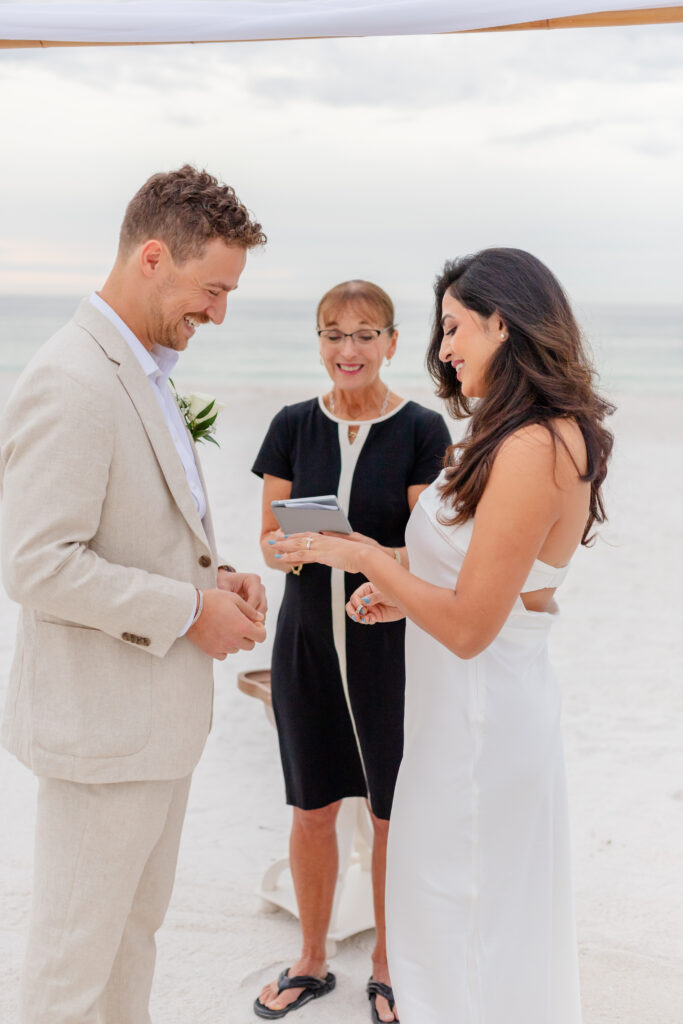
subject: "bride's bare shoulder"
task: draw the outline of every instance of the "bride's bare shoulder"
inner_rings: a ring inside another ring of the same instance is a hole
[[[512,432],[501,443],[494,458],[494,471],[498,474],[510,473],[551,475],[558,484],[563,485],[577,480],[581,474],[585,473],[587,457],[585,441],[578,423],[571,418],[556,418],[547,425],[538,423],[528,424]]]

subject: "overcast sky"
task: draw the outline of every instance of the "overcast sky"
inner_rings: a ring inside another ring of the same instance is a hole
[[[399,299],[423,298],[443,260],[493,244],[521,246],[544,258],[578,301],[680,303],[683,254],[683,26],[433,37],[57,50],[0,51],[0,105],[3,143],[0,164],[0,293],[81,293],[100,284],[113,258],[125,202],[151,173],[192,161],[228,181],[263,224],[271,242],[265,253],[252,255],[241,286],[247,295],[314,299],[333,282],[354,276],[374,278]]]

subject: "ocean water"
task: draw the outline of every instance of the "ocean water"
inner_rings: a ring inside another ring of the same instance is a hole
[[[324,390],[328,379],[318,357],[313,303],[273,300],[255,301],[234,297],[230,302],[226,319],[221,326],[207,325],[199,329],[181,360],[175,377],[220,394],[235,386],[305,384],[310,382],[312,393]],[[683,305],[662,307],[586,305],[575,309],[588,341],[604,390],[611,394],[640,393],[647,395],[683,395]],[[0,374],[18,374],[41,344],[70,318],[80,298],[74,296],[0,296]],[[385,379],[394,386],[429,387],[429,381],[424,368],[424,355],[430,331],[431,304],[406,303],[398,308],[399,347]]]

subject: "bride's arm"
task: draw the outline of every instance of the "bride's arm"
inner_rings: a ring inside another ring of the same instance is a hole
[[[429,583],[415,576],[379,550],[365,545],[317,535],[307,551],[300,536],[278,546],[283,550],[283,561],[317,561],[363,575],[409,618],[462,659],[472,658],[486,648],[500,631],[517,598],[549,532],[563,510],[563,498],[572,482],[559,446],[556,459],[551,437],[543,427],[527,427],[506,439],[494,461],[488,484],[477,508],[472,536],[455,591]]]

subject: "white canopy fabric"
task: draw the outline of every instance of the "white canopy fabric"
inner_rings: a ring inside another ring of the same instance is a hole
[[[523,27],[534,28],[572,27],[589,24],[626,24],[683,21],[683,7],[675,3],[629,3],[624,0],[460,0],[191,0],[134,0],[130,2],[60,3],[0,3],[0,46],[122,44],[263,40],[270,39],[435,34]]]

